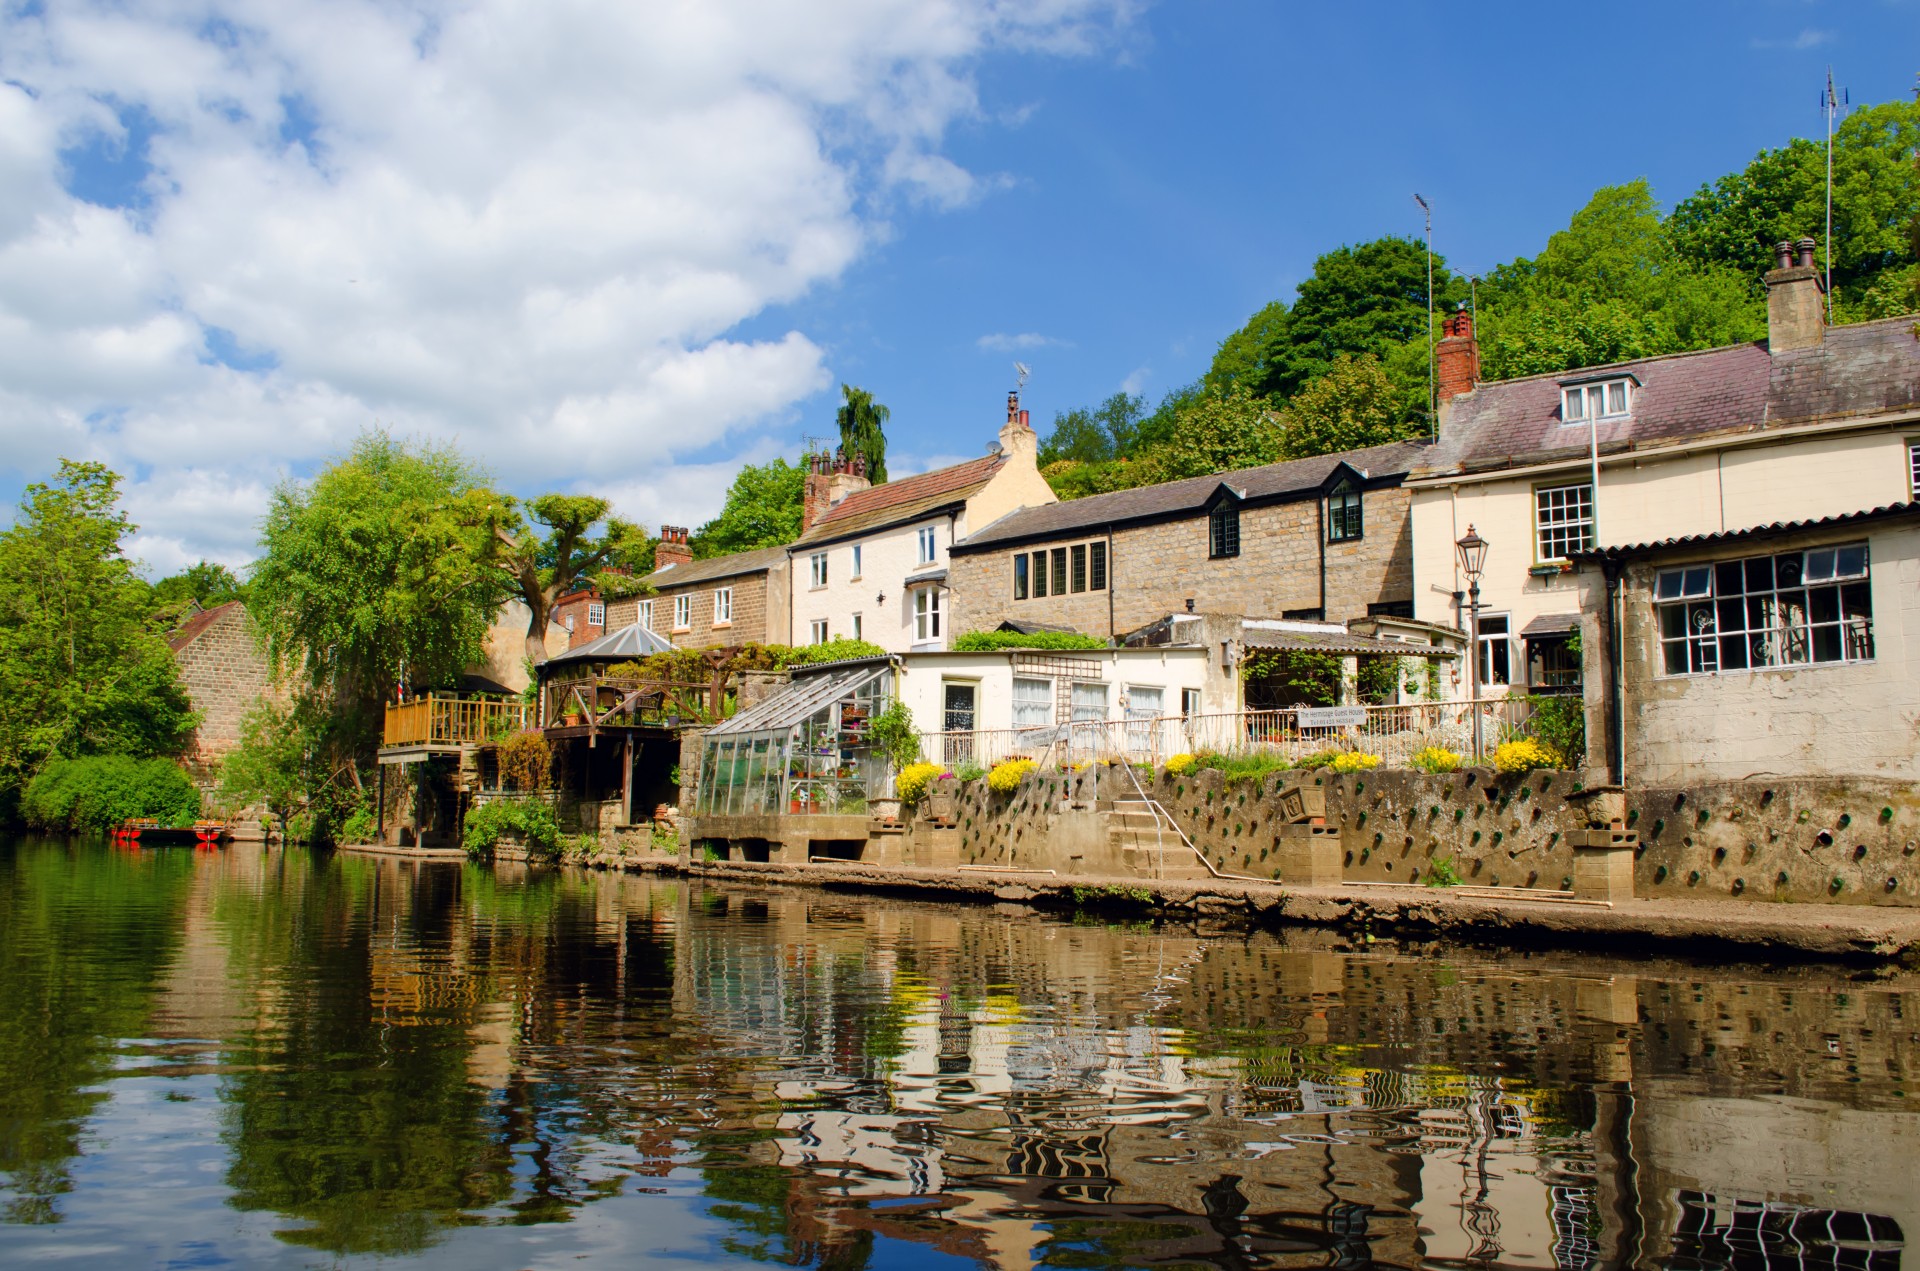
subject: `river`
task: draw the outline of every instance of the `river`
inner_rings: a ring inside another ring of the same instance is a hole
[[[1920,1214],[1920,1110],[1905,1088],[1920,1049],[1915,977],[1340,942],[1324,934],[1217,931],[659,879],[232,848],[215,852],[0,840],[0,1266],[211,1267],[400,1266],[482,1268],[789,1266],[830,1268],[1099,1267],[1897,1267]]]

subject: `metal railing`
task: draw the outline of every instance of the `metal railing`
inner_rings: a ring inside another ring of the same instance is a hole
[[[432,693],[402,703],[386,705],[382,745],[386,747],[425,745],[457,745],[484,742],[531,726],[532,708],[525,702],[470,698]]]

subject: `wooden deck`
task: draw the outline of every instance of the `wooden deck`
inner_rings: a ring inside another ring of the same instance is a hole
[[[525,702],[461,697],[450,694],[429,694],[403,703],[387,705],[385,713],[382,748],[432,752],[457,752],[461,747],[497,739],[533,726],[533,707]]]

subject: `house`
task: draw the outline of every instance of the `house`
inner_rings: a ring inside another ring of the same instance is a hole
[[[1412,555],[1403,478],[1424,450],[1424,442],[1404,442],[1115,492],[1014,511],[968,535],[952,552],[955,631],[992,630],[1005,623],[1049,625],[1114,639],[1183,608],[1277,618],[1338,621],[1390,614],[1411,617]]]
[[[1449,317],[1437,354],[1441,400],[1439,440],[1405,481],[1412,498],[1414,617],[1464,628],[1468,584],[1456,545],[1471,527],[1485,544],[1475,672],[1486,693],[1581,691],[1582,662],[1570,637],[1579,629],[1585,596],[1572,562],[1595,545],[1652,542],[1734,534],[1760,526],[1815,521],[1910,500],[1920,463],[1920,348],[1911,317],[1827,328],[1812,239],[1777,247],[1777,267],[1767,274],[1769,331],[1766,341],[1493,383],[1480,383],[1472,322],[1465,312]]]
[[[787,643],[789,636],[790,604],[788,548],[780,546],[694,561],[685,527],[663,526],[654,571],[644,579],[654,594],[609,602],[608,613],[616,626],[636,621],[681,649],[760,643]]]
[[[994,522],[1021,508],[1056,502],[1056,496],[1037,470],[1037,439],[1016,394],[1009,394],[1007,419],[994,450],[981,458],[874,486],[868,483],[859,457],[813,455],[807,479],[802,534],[788,549],[792,581],[789,644],[815,644],[842,637],[864,639],[890,652],[944,648],[947,643],[953,586],[949,579],[949,551],[974,528]]]
[[[1622,777],[1647,786],[1752,778],[1867,776],[1909,780],[1920,777],[1920,755],[1914,747],[1915,683],[1920,680],[1920,504],[1905,502],[1861,512],[1574,552],[1585,610],[1596,616],[1586,689],[1589,747]]]
[[[243,602],[235,601],[194,613],[167,638],[178,668],[179,679],[200,719],[188,747],[187,760],[196,771],[207,772],[239,745],[244,717],[262,701],[279,699],[268,661],[258,642],[255,628]]]

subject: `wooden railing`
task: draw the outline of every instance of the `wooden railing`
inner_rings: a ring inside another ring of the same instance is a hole
[[[457,697],[453,695],[429,694],[403,703],[386,705],[382,746],[453,745],[484,742],[531,726],[533,708],[525,702]]]

